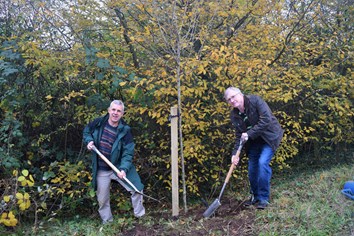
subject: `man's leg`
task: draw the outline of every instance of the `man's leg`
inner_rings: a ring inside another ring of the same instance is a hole
[[[259,175],[258,186],[259,200],[262,201],[269,201],[270,191],[270,185],[272,173],[272,170],[269,164],[270,164],[272,158],[274,154],[273,150],[272,149],[268,144],[264,144],[260,155],[259,162],[258,177]]]
[[[112,175],[115,177],[111,179],[113,179],[121,184],[125,189],[131,193],[131,200],[134,211],[134,216],[139,218],[145,215],[145,209],[143,205],[143,196],[140,194],[136,192],[129,187],[120,179],[115,175]]]
[[[143,196],[140,194],[136,192],[131,192],[131,200],[134,210],[134,216],[139,218],[145,215],[145,209],[143,205]]]
[[[99,209],[98,211],[103,222],[104,223],[110,222],[113,221],[113,218],[110,205],[110,186],[112,171],[98,171],[97,176],[97,192],[96,192],[99,205]]]
[[[251,189],[251,193],[252,191],[254,197],[254,201],[256,201],[260,200],[259,197],[259,192],[258,183],[259,179],[258,175],[259,169],[259,162],[260,152],[259,145],[253,145],[249,148],[248,155],[248,175]]]

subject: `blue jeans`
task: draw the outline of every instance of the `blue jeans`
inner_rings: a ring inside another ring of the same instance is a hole
[[[269,164],[274,154],[273,150],[268,144],[264,143],[260,144],[256,143],[251,145],[248,151],[249,162],[248,169],[248,174],[252,192],[255,200],[264,201],[269,201],[270,191],[270,182],[272,174],[272,170]]]

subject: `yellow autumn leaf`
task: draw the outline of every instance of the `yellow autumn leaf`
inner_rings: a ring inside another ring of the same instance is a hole
[[[19,205],[20,210],[23,211],[26,209],[26,206],[25,202],[21,202]]]
[[[25,179],[25,177],[24,176],[20,176],[18,179],[19,182],[23,182]]]
[[[34,186],[34,182],[32,177],[32,180],[27,180],[26,182],[29,187],[30,187]]]
[[[53,97],[51,95],[47,95],[45,98],[48,100],[51,100]]]
[[[41,206],[43,209],[47,209],[47,205],[44,201],[43,203],[42,201]]]
[[[120,82],[119,85],[120,86],[125,86],[127,83],[127,81],[122,81],[124,82]]]
[[[0,223],[2,223],[6,226],[11,227],[16,226],[18,221],[17,220],[14,215],[12,211],[8,212],[10,213],[6,213],[6,212],[2,214],[0,219]]]
[[[57,178],[51,180],[52,183],[57,183],[61,181],[61,178],[57,177]]]
[[[3,198],[5,202],[9,202],[11,198],[10,197],[9,195],[5,195],[7,196],[3,196],[5,197]]]
[[[26,176],[27,177],[29,173],[29,171],[25,169],[26,170],[22,170],[22,172],[21,172],[23,176]]]
[[[219,67],[215,70],[215,74],[218,76],[220,76],[220,73],[223,68],[221,66]]]
[[[15,216],[11,210],[8,214],[8,218],[15,218]]]
[[[20,210],[24,211],[25,210],[29,208],[31,204],[30,203],[29,197],[30,199],[30,197],[28,193],[27,192],[23,194],[20,193],[16,194],[16,198],[18,199],[17,203],[19,206]]]
[[[106,58],[110,56],[109,53],[107,53],[97,52],[97,55],[96,53],[97,57],[102,58]]]
[[[9,221],[7,226],[9,226],[13,227],[17,225],[18,221],[16,218],[11,218]]]
[[[19,199],[23,199],[23,194],[18,192],[17,194],[16,192],[16,198]]]
[[[36,121],[32,123],[32,126],[33,128],[38,127],[40,126],[40,122]]]

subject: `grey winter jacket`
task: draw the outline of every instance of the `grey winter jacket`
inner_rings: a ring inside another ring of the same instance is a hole
[[[247,132],[249,139],[254,140],[260,136],[267,144],[271,146],[272,150],[275,152],[279,146],[283,136],[284,131],[281,127],[277,119],[273,114],[266,102],[260,97],[256,95],[244,95],[244,100],[245,112],[252,127],[252,128],[247,131],[246,126],[243,120],[239,114],[239,110],[236,108],[232,109],[231,114],[231,120],[236,129],[236,142],[233,150],[232,155],[235,155],[240,144],[241,133]]]

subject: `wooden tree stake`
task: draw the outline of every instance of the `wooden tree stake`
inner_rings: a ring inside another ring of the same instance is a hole
[[[171,160],[171,164],[172,186],[172,216],[178,216],[179,214],[179,191],[178,182],[179,184],[178,175],[178,116],[177,107],[171,107]]]

